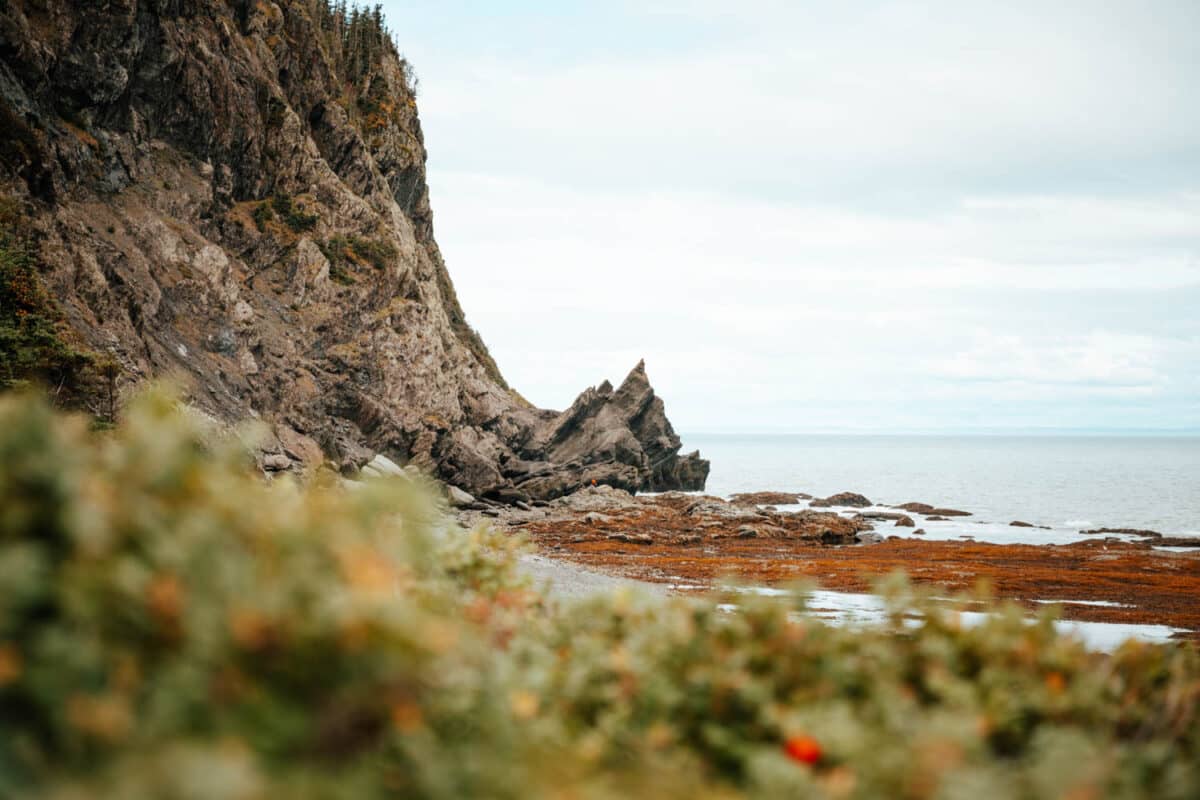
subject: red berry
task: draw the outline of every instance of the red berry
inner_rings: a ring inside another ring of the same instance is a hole
[[[814,765],[822,759],[823,752],[818,740],[806,735],[798,735],[789,738],[784,744],[785,753],[793,760],[810,765]]]

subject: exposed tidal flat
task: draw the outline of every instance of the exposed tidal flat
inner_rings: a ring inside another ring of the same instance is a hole
[[[899,495],[888,505],[851,492],[817,499],[803,492],[715,495],[676,492],[634,496],[608,487],[591,487],[535,508],[494,511],[490,519],[529,536],[545,553],[583,566],[685,592],[710,589],[728,577],[762,590],[802,579],[820,586],[821,605],[809,603],[810,614],[835,622],[862,622],[861,606],[876,580],[901,570],[916,582],[953,594],[968,592],[984,581],[998,598],[1019,603],[1032,615],[1052,602],[1064,619],[1057,624],[1099,649],[1110,649],[1126,638],[1159,641],[1200,636],[1200,552],[1200,540],[1185,534],[1166,537],[1147,529],[1081,528],[1092,520],[1054,525],[980,518],[974,511],[910,501],[913,495]]]

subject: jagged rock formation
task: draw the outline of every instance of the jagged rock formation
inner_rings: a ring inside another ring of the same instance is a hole
[[[517,489],[536,497],[557,497],[594,482],[628,490],[703,489],[709,466],[696,452],[679,457],[681,443],[667,419],[662,400],[656,396],[646,376],[644,361],[639,363],[615,392],[607,381],[580,394],[571,407],[537,429],[524,454],[536,460],[511,463],[507,472],[517,483]]]
[[[153,376],[177,375],[193,405],[222,420],[259,417],[273,426],[262,463],[277,471],[328,458],[345,467],[360,467],[376,452],[419,466],[478,495],[500,499],[549,498],[595,481],[630,489],[702,488],[709,466],[695,454],[678,457],[680,444],[640,364],[615,393],[608,384],[587,391],[563,414],[535,409],[508,388],[476,332],[467,325],[433,235],[425,168],[426,154],[409,70],[385,35],[351,61],[323,3],[306,0],[117,0],[101,5],[55,0],[11,0],[0,8],[0,192],[21,202],[39,257],[39,275],[84,345],[116,362],[121,389]]]

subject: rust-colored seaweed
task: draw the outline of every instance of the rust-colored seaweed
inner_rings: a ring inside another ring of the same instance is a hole
[[[943,542],[893,538],[870,546],[832,546],[821,543],[820,528],[827,527],[817,516],[805,523],[778,524],[779,518],[764,520],[763,535],[739,537],[736,531],[745,525],[690,519],[671,506],[651,504],[601,519],[566,518],[515,522],[510,529],[523,531],[552,555],[646,581],[705,585],[724,576],[766,585],[803,578],[813,579],[825,589],[866,592],[877,577],[902,569],[916,582],[961,592],[972,588],[981,578],[989,582],[998,598],[1015,600],[1033,608],[1036,600],[1062,601],[1065,618],[1100,622],[1164,624],[1192,631],[1191,637],[1200,637],[1200,554],[1157,551],[1148,545],[1091,539],[1068,545],[1001,545],[973,542]],[[648,544],[608,538],[620,534],[650,534]],[[1109,601],[1120,606],[1075,605],[1069,601]]]

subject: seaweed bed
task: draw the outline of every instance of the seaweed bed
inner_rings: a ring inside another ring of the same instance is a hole
[[[800,579],[812,579],[828,590],[866,592],[876,578],[900,569],[916,582],[941,586],[950,591],[964,591],[986,580],[998,598],[1015,600],[1033,609],[1043,600],[1062,602],[1065,619],[1132,624],[1164,624],[1189,630],[1188,638],[1200,639],[1200,554],[1164,552],[1143,544],[1090,539],[1069,545],[1002,545],[974,542],[937,542],[893,538],[868,546],[823,544],[818,536],[745,537],[716,534],[686,536],[683,527],[690,523],[652,504],[647,510],[612,518],[589,514],[591,519],[510,520],[508,529],[523,532],[552,555],[646,581],[673,583],[707,583],[727,577],[764,586]],[[648,534],[649,541],[632,542],[608,537],[632,530]],[[1071,601],[1106,601],[1117,605],[1093,606]]]

